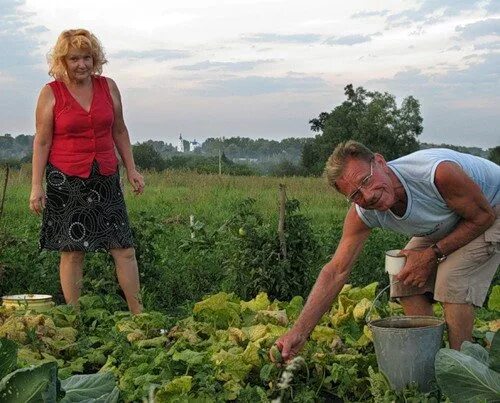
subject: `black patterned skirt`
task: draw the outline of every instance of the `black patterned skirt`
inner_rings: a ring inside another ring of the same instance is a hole
[[[61,251],[108,251],[114,248],[124,248],[133,247],[133,238],[129,223],[118,171],[114,174],[109,176],[104,176],[99,173],[98,164],[94,161],[90,175],[87,179],[66,175],[52,165],[47,163],[46,174],[46,187],[47,203],[43,214],[40,238],[40,248]]]

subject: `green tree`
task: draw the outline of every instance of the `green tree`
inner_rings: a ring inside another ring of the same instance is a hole
[[[152,145],[145,143],[141,143],[133,146],[133,154],[136,165],[142,169],[154,170],[159,171],[164,170],[166,165],[165,161],[158,152],[154,149]]]
[[[317,156],[319,153],[316,143],[312,142],[305,144],[302,151],[301,160],[301,164],[305,171],[312,173],[317,173],[321,172],[324,162],[323,161],[319,161]]]
[[[270,174],[273,176],[281,177],[296,176],[302,176],[302,171],[301,167],[296,165],[292,162],[288,160],[283,160],[271,167]]]
[[[311,173],[320,174],[326,161],[333,150],[339,143],[351,139],[361,142],[374,151],[382,154],[389,160],[405,155],[419,149],[417,138],[423,130],[419,101],[410,95],[404,99],[399,109],[393,94],[368,91],[362,87],[354,88],[351,83],[344,88],[347,99],[329,113],[323,112],[317,118],[310,120],[311,130],[319,132],[311,146],[304,148],[302,159],[303,166]]]
[[[499,165],[500,165],[500,146],[496,146],[496,147],[490,149],[489,152],[488,159],[494,162]]]

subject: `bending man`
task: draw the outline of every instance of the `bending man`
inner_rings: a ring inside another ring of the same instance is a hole
[[[474,320],[474,307],[483,305],[490,284],[500,263],[500,166],[481,158],[445,149],[432,149],[422,150],[389,162],[360,143],[350,141],[339,144],[327,162],[326,171],[328,182],[353,203],[346,216],[341,239],[333,258],[323,267],[301,314],[292,329],[276,341],[286,361],[298,353],[321,317],[327,311],[347,280],[351,270],[372,228],[381,227],[412,236],[402,253],[407,257],[405,266],[395,278],[398,282],[391,287],[391,297],[399,299],[406,315],[433,315],[432,305],[435,300],[443,304],[451,348],[459,350],[463,341],[471,340]]]

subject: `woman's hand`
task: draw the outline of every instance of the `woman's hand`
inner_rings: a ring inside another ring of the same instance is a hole
[[[34,186],[36,187],[32,187],[32,188],[29,201],[29,207],[31,211],[38,215],[40,215],[43,209],[45,209],[46,203],[46,197],[45,192],[42,186]]]
[[[295,357],[300,351],[307,340],[307,337],[300,333],[292,329],[282,336],[275,342],[275,346],[281,351],[281,355],[284,362],[287,362]],[[270,354],[271,362],[275,360],[272,354]]]
[[[135,169],[131,169],[133,170],[127,171],[127,175],[129,182],[133,188],[134,193],[137,194],[141,194],[143,193],[145,184],[143,176]]]

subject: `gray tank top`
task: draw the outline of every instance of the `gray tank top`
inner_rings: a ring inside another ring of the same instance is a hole
[[[371,228],[378,227],[391,229],[397,232],[418,237],[425,236],[436,241],[450,233],[460,220],[460,216],[450,209],[445,202],[434,183],[435,172],[438,164],[444,161],[451,161],[457,163],[472,180],[478,184],[491,206],[500,205],[500,166],[486,159],[446,149],[425,149],[389,162],[388,165],[404,186],[407,196],[407,208],[405,214],[401,217],[396,215],[390,210],[385,211],[367,210],[357,205],[356,210],[359,216],[366,225]]]

